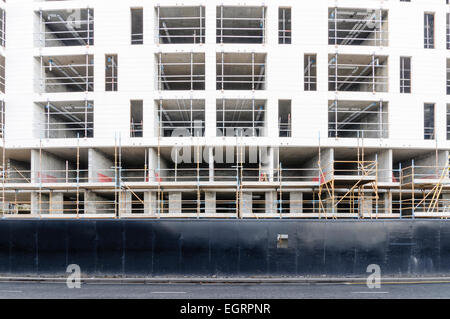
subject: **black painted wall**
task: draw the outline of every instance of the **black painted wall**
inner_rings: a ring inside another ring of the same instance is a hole
[[[278,276],[282,275],[297,276],[365,276],[368,264],[377,264],[381,266],[383,276],[417,276],[450,275],[450,221],[443,220],[373,221],[239,220],[177,220],[165,221],[135,220],[1,220],[0,225],[0,275],[64,275],[68,264],[79,264],[83,274],[99,276],[113,275],[120,276],[168,276],[172,275],[195,276]],[[277,248],[277,234],[289,234],[288,248]]]

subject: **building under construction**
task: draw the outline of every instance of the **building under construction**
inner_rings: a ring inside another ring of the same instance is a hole
[[[291,0],[275,1],[177,1],[122,0],[117,2],[94,0],[53,1],[14,0],[0,3],[0,53],[1,213],[4,218],[219,218],[223,219],[346,218],[450,218],[450,6],[446,0],[324,0],[309,2]]]

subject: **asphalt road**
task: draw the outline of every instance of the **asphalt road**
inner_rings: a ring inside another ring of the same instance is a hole
[[[403,298],[450,298],[450,283],[417,283],[383,284],[380,289],[370,289],[361,284],[166,284],[82,284],[81,289],[68,289],[66,285],[61,283],[3,282],[0,285],[0,299],[47,299],[51,298],[76,299],[80,298],[97,299],[107,298],[160,299],[219,299],[223,298],[232,299],[293,299],[324,298],[328,299],[341,298],[348,299],[361,298],[365,299],[370,298],[392,299]]]

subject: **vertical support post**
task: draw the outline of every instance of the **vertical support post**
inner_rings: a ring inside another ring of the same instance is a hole
[[[200,28],[200,44],[204,43],[203,42],[203,29],[202,31],[203,25],[203,17],[202,12],[203,8],[200,4],[200,11],[199,9],[200,13],[200,22],[199,20]]]
[[[376,93],[376,85],[375,87],[376,81],[375,82],[376,76],[375,71],[376,73],[375,65],[375,56],[376,55],[372,54],[372,79],[373,93]]]
[[[414,220],[415,216],[415,164],[414,160],[412,160],[411,169],[411,176],[412,194],[412,217]]]
[[[87,11],[87,39],[86,43],[87,47],[89,47],[91,42],[91,38],[90,21],[90,10],[88,6]]]
[[[255,54],[256,53],[252,52],[252,62],[251,60],[252,66],[251,64],[252,72],[252,91],[255,91],[255,80],[254,82],[255,78]]]
[[[190,57],[190,87],[191,91],[194,89],[193,84],[193,53],[191,50]]]
[[[335,53],[335,92],[339,91],[338,90],[338,55],[339,54]]]
[[[224,53],[222,50],[221,55],[221,67],[222,73],[221,71],[222,77],[221,86],[221,90],[224,91]]]
[[[255,99],[253,96],[252,103],[252,136],[255,136]]]
[[[224,7],[222,3],[221,8],[220,25],[220,43],[223,44],[223,9]],[[222,62],[223,64],[223,60],[222,58]]]
[[[86,92],[90,91],[89,90],[89,56],[90,55],[86,54],[86,78],[85,76],[86,84]]]
[[[337,24],[337,7],[335,7],[334,10],[334,41],[335,39],[334,43],[336,47],[338,43],[338,41],[337,37],[338,39]]]
[[[78,133],[77,140],[77,152],[76,175],[76,189],[77,187],[76,196],[76,211],[77,219],[79,216],[79,195],[80,171],[79,173],[80,167],[80,158],[79,139],[79,135]],[[85,203],[85,208],[86,206],[86,198],[84,199]]]
[[[160,52],[159,51],[158,58],[159,70],[158,81],[158,85],[159,91],[162,91],[163,89],[162,79],[163,75],[162,56],[162,53]]]
[[[265,39],[266,34],[265,33],[265,7],[263,4],[262,9],[262,42],[260,43],[264,44],[266,42]]]

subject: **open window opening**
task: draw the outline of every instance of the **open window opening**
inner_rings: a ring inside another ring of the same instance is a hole
[[[278,15],[279,27],[279,44],[291,44],[292,42],[292,33],[291,12],[291,8],[287,8],[281,7],[280,6]]]
[[[89,8],[85,9],[61,10],[55,10],[41,11],[37,12],[40,23],[38,25],[38,41],[42,47],[75,46],[94,45],[94,10]]]
[[[135,138],[143,137],[143,101],[141,100],[139,101],[131,101],[130,106],[130,137]]]
[[[279,102],[278,109],[278,113],[279,133],[279,137],[290,137],[292,136],[291,105],[291,100],[280,100]]]
[[[105,73],[105,91],[118,91],[118,56],[116,55],[106,55],[105,58],[105,64],[106,68]]]
[[[348,91],[371,92],[388,92],[388,57],[384,56],[366,55],[350,55],[330,54],[328,66],[329,74],[329,91]]]
[[[328,23],[329,36],[328,37],[330,45],[354,45],[377,46],[387,46],[389,37],[388,28],[388,11],[380,9],[354,8],[329,8],[328,11],[329,14]]]
[[[248,43],[252,44],[265,43],[266,13],[266,7],[240,6],[222,6],[217,7],[216,15],[217,15],[216,25],[217,35],[217,43]]]
[[[41,92],[47,93],[70,92],[86,92],[94,90],[94,66],[93,55],[77,55],[73,56],[43,56],[38,59],[38,63],[40,63],[41,69],[39,76]]]
[[[307,91],[317,91],[317,55],[315,54],[305,54],[304,57],[304,90]]]
[[[342,138],[388,138],[388,103],[380,101],[329,101],[328,124],[329,122],[329,137]]]
[[[411,93],[411,58],[409,57],[400,57],[400,93]]]
[[[162,44],[205,43],[205,6],[183,6],[161,7],[157,6],[156,11],[159,43]]]
[[[223,53],[216,53],[216,58],[217,90],[265,90],[266,76],[266,53]]]
[[[165,137],[200,136],[204,136],[205,130],[205,100],[183,99],[174,99],[172,100],[160,100],[155,102],[156,106],[157,115],[159,122],[160,136]]]
[[[163,90],[205,90],[205,53],[157,53],[158,75],[158,89],[162,91]]]
[[[435,138],[435,104],[427,103],[424,106],[424,139],[427,140],[434,140]]]
[[[435,25],[435,20],[434,13],[425,13],[424,16],[424,48],[429,49],[434,49],[435,45],[435,29],[434,31]]]
[[[219,99],[216,103],[217,115],[217,133],[227,137],[247,137],[266,136],[266,101],[262,100],[248,99],[249,100],[229,99]]]
[[[92,138],[94,135],[94,106],[93,101],[68,101],[64,102],[49,102],[37,103],[37,137],[49,139],[56,138]]]
[[[141,8],[132,8],[131,11],[131,44],[134,45],[141,45],[144,43],[143,38],[143,9]]]

